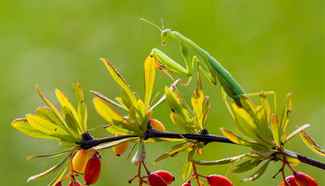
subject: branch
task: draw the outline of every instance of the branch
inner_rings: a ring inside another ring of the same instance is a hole
[[[183,134],[172,132],[160,132],[153,129],[150,129],[145,132],[143,137],[141,137],[145,140],[151,138],[158,138],[181,139],[188,139],[206,143],[206,144],[214,142],[220,143],[235,144],[227,138],[222,136],[213,135],[207,134],[195,134],[187,133]],[[135,135],[123,135],[121,136],[111,137],[99,139],[91,139],[83,140],[77,143],[81,148],[88,149],[104,143],[106,143],[116,141],[123,139],[135,137],[140,137]],[[295,152],[286,150],[287,151],[283,151],[284,155],[292,157],[297,159],[301,162],[323,170],[325,170],[325,163],[315,160]]]
[[[128,138],[139,137],[135,135],[120,135],[122,136],[109,137],[98,139],[87,138],[89,139],[82,138],[84,139],[76,143],[78,145],[83,149],[88,149],[104,143],[107,143],[116,141]]]

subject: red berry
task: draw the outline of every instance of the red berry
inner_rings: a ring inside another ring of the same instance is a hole
[[[208,182],[209,186],[233,186],[233,184],[230,180],[230,179],[224,176],[220,175],[210,175],[206,177],[206,178]]]
[[[279,186],[318,186],[318,184],[315,179],[308,175],[302,172],[297,172],[293,175],[287,176],[285,179],[287,183],[287,185],[286,185],[284,181],[282,181],[279,185]]]
[[[173,174],[168,171],[164,170],[158,170],[152,173],[153,174],[157,174],[166,182],[164,183],[171,184],[175,179],[175,178]]]
[[[288,176],[285,178],[285,180],[287,183],[287,184],[283,181],[278,185],[281,186],[298,186],[295,180],[296,178],[292,175]]]
[[[184,183],[183,182],[182,186],[192,186],[191,182],[189,181]]]
[[[86,166],[84,177],[84,179],[87,185],[93,184],[96,183],[99,177],[101,168],[101,164],[99,155],[96,152],[96,155],[95,153],[91,159],[90,158]]]
[[[78,150],[74,155],[72,159],[72,170],[75,172],[82,174],[84,174],[85,169],[88,161],[92,156],[98,152],[94,149],[92,148],[90,149],[86,149],[88,150],[82,149]]]
[[[81,184],[80,183],[76,181],[71,181],[73,182],[70,182],[69,186],[81,186]]]
[[[58,181],[60,182],[55,183],[55,186],[62,186],[62,181]]]
[[[295,172],[294,175],[295,178],[297,183],[299,184],[297,185],[306,186],[318,186],[318,184],[315,179],[305,173],[301,172]]]
[[[153,173],[154,174],[150,174],[148,177],[149,185],[152,186],[167,186],[167,184],[163,179],[162,177],[157,174]]]

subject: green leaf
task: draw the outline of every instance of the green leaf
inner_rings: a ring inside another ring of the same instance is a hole
[[[227,129],[223,128],[220,128],[220,129],[224,136],[228,138],[231,141],[237,144],[246,145],[248,144],[248,142],[237,135],[231,131]]]
[[[247,111],[240,107],[234,102],[232,102],[231,105],[232,112],[234,113],[235,122],[237,125],[238,130],[247,136],[251,138],[256,138],[256,126],[253,119],[248,113]],[[243,122],[244,120],[244,124]]]
[[[165,90],[166,100],[168,104],[173,111],[174,112],[178,113],[182,113],[183,108],[181,102],[180,95],[177,94],[173,89],[174,88],[169,87],[165,87]]]
[[[127,111],[128,111],[128,109],[124,103],[123,102],[122,98],[120,97],[116,97],[115,99],[116,101],[113,100],[105,96],[99,92],[95,91],[90,91],[93,95],[94,93],[94,96],[98,97],[108,103],[114,106],[124,110]]]
[[[305,124],[301,126],[289,134],[286,139],[285,142],[289,141],[291,139],[297,135],[302,131],[310,127],[312,125],[309,124]]]
[[[277,117],[274,113],[272,116],[271,123],[271,129],[274,141],[277,146],[280,146],[281,145],[279,127],[279,122]]]
[[[65,122],[64,118],[56,107],[44,94],[41,90],[41,89],[37,87],[36,90],[39,95],[43,101],[53,112],[65,127],[65,128],[71,135],[75,135],[75,133],[69,128]]]
[[[77,134],[77,136],[81,136],[82,134],[83,133],[84,133],[80,127],[80,125],[78,121],[77,121],[73,115],[73,114],[70,109],[66,108],[67,107],[62,107],[62,112],[64,115],[65,120],[67,125],[68,125],[69,128],[73,130],[73,132]]]
[[[268,166],[271,161],[269,160],[265,162],[252,176],[248,177],[243,179],[243,181],[254,181],[263,175]]]
[[[54,181],[52,181],[47,185],[50,186],[56,186],[57,183],[62,180],[66,173],[67,173],[68,169],[68,167],[66,167],[60,172],[59,173],[53,180]]]
[[[36,114],[42,117],[47,119],[53,123],[54,123],[61,126],[63,128],[65,128],[65,126],[55,114],[54,112],[47,107],[38,107],[36,110]]]
[[[203,160],[194,160],[194,163],[198,165],[203,165],[207,166],[212,165],[212,166],[217,165],[223,165],[235,162],[247,156],[247,154],[241,154],[241,155],[230,157],[222,159],[209,161]]]
[[[41,117],[37,115],[29,114],[27,114],[26,117],[27,120],[30,125],[35,129],[49,135],[58,134],[66,134],[66,132],[61,128],[57,125],[53,123],[45,118]]]
[[[55,171],[64,165],[64,164],[67,160],[69,156],[67,157],[62,161],[56,164],[50,168],[40,173],[35,175],[28,178],[27,181],[28,182],[32,181],[47,175],[53,172],[54,171]]]
[[[94,147],[95,150],[102,150],[106,149],[111,148],[122,143],[127,142],[138,140],[138,137],[129,137],[131,138],[127,138],[123,139],[110,142],[104,143],[101,144]]]
[[[62,156],[69,152],[74,151],[72,150],[76,148],[74,147],[72,148],[70,148],[66,150],[58,152],[45,154],[35,155],[31,155],[26,157],[27,160],[30,160],[42,158],[54,158]]]
[[[289,117],[292,111],[292,107],[293,103],[292,102],[292,94],[288,94],[287,97],[287,103],[283,111],[281,123],[281,130],[282,134],[281,135],[281,139],[284,141],[287,137],[287,127],[289,123]]]
[[[131,161],[132,163],[136,163],[143,162],[146,156],[145,146],[142,140],[137,146],[137,150],[133,157]]]
[[[221,93],[222,97],[227,109],[229,112],[233,120],[236,120],[236,118],[233,110],[231,105],[230,104],[228,100],[228,98],[227,94],[223,88],[221,86]]]
[[[182,172],[182,178],[183,180],[187,180],[191,175],[193,169],[192,162],[188,161],[185,163],[185,165]]]
[[[52,139],[57,139],[52,136],[50,136],[33,128],[28,122],[26,119],[17,119],[13,121],[12,120],[11,126],[12,124],[12,127],[25,134],[31,137],[35,138]]]
[[[306,145],[308,147],[313,151],[318,154],[322,156],[325,156],[325,150],[318,144],[316,142],[308,133],[303,130],[303,131],[300,132],[300,135],[303,141]]]
[[[127,83],[122,76],[117,70],[117,69],[113,67],[113,66],[110,62],[105,59],[101,59],[101,60],[105,66],[107,70],[110,74],[114,81],[120,86],[127,96],[130,101],[133,105],[136,105],[137,99],[135,95],[132,91]]]
[[[88,117],[87,106],[85,102],[85,98],[83,89],[81,87],[80,83],[75,83],[74,88],[75,96],[77,97],[78,103],[77,110],[80,120],[80,126],[83,132],[87,131],[87,123]]]
[[[178,144],[172,147],[172,149],[156,158],[155,162],[156,162],[166,159],[170,157],[173,157],[179,153],[188,150],[191,145],[192,144],[186,142],[184,143]]]
[[[62,141],[73,142],[74,142],[79,139],[77,139],[67,133],[66,132],[66,131],[59,126],[50,122],[50,121],[37,115],[30,114],[26,114],[26,119],[31,127],[38,131],[45,134],[46,135],[53,136],[53,137],[61,139]]]
[[[145,59],[144,66],[145,84],[145,96],[144,101],[145,105],[149,106],[151,101],[153,89],[155,81],[156,73],[156,67],[157,63],[155,58],[154,57],[150,55]]]
[[[235,166],[235,167],[232,171],[235,173],[240,173],[248,171],[258,166],[262,161],[261,159],[251,158],[249,157],[248,159]]]
[[[171,112],[170,117],[173,123],[178,125],[180,126],[189,132],[195,132],[195,129],[199,130],[201,129],[194,125],[193,120],[193,116],[190,111],[186,109],[185,105],[183,104],[182,103],[180,96],[180,95],[175,92],[174,91],[172,87],[166,87],[165,90],[166,100],[171,110]]]
[[[106,120],[107,122],[112,123],[115,121],[123,122],[123,116],[112,108],[106,101],[99,97],[94,97],[93,99],[93,103],[98,114]]]
[[[106,126],[106,130],[110,133],[114,135],[125,135],[130,134],[130,131],[129,130],[124,128],[120,126],[115,125],[111,125],[107,127]]]
[[[193,93],[191,100],[193,110],[195,114],[198,126],[201,129],[203,129],[204,120],[206,119],[207,110],[209,109],[205,108],[204,107],[207,100],[205,99],[207,99],[204,94],[202,90],[198,89],[196,89]]]
[[[78,114],[76,110],[69,100],[64,94],[61,90],[57,89],[56,88],[55,92],[57,99],[59,102],[62,108],[64,108],[70,113],[73,118],[77,123],[76,123],[79,130],[82,130],[83,126],[82,127],[81,122]],[[83,132],[85,132],[84,130]]]
[[[259,137],[259,138],[263,139],[263,141],[271,142],[273,141],[273,137],[272,132],[270,128],[271,119],[272,115],[272,111],[268,100],[266,96],[263,93],[260,97],[260,99],[261,105],[258,105],[255,110],[256,113],[254,119],[255,117],[255,121],[257,128],[257,133]]]

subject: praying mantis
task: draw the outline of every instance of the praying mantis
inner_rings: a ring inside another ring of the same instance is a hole
[[[161,69],[164,70],[184,75],[189,77],[189,81],[193,74],[194,70],[194,65],[196,64],[199,72],[203,72],[201,73],[208,78],[211,83],[216,84],[217,79],[229,97],[230,97],[235,101],[237,105],[241,106],[240,97],[246,94],[244,90],[232,75],[223,67],[221,63],[205,50],[198,45],[194,42],[185,36],[178,32],[168,28],[161,28],[145,19],[141,19],[141,20],[154,26],[160,30],[161,36],[161,42],[163,46],[166,45],[168,40],[173,40],[177,42],[180,48],[181,55],[185,63],[185,67],[184,67],[175,61],[159,49],[156,48],[152,49],[150,55],[156,59],[159,63]]]

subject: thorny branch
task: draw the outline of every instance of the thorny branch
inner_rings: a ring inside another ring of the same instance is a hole
[[[219,143],[235,144],[227,138],[226,137],[209,134],[193,134],[187,133],[183,134],[172,132],[160,132],[153,129],[148,129],[141,138],[145,140],[151,138],[159,138],[182,139],[188,139],[206,143],[206,144],[214,142]],[[94,147],[101,144],[120,140],[128,138],[138,137],[140,136],[132,135],[121,135],[123,136],[109,137],[99,139],[95,139],[89,138],[85,140],[85,139],[77,143],[82,148],[86,149]],[[301,162],[320,169],[325,170],[325,163],[315,160],[303,155],[292,151],[286,150],[280,153],[284,154],[283,155],[294,158],[298,159]]]

